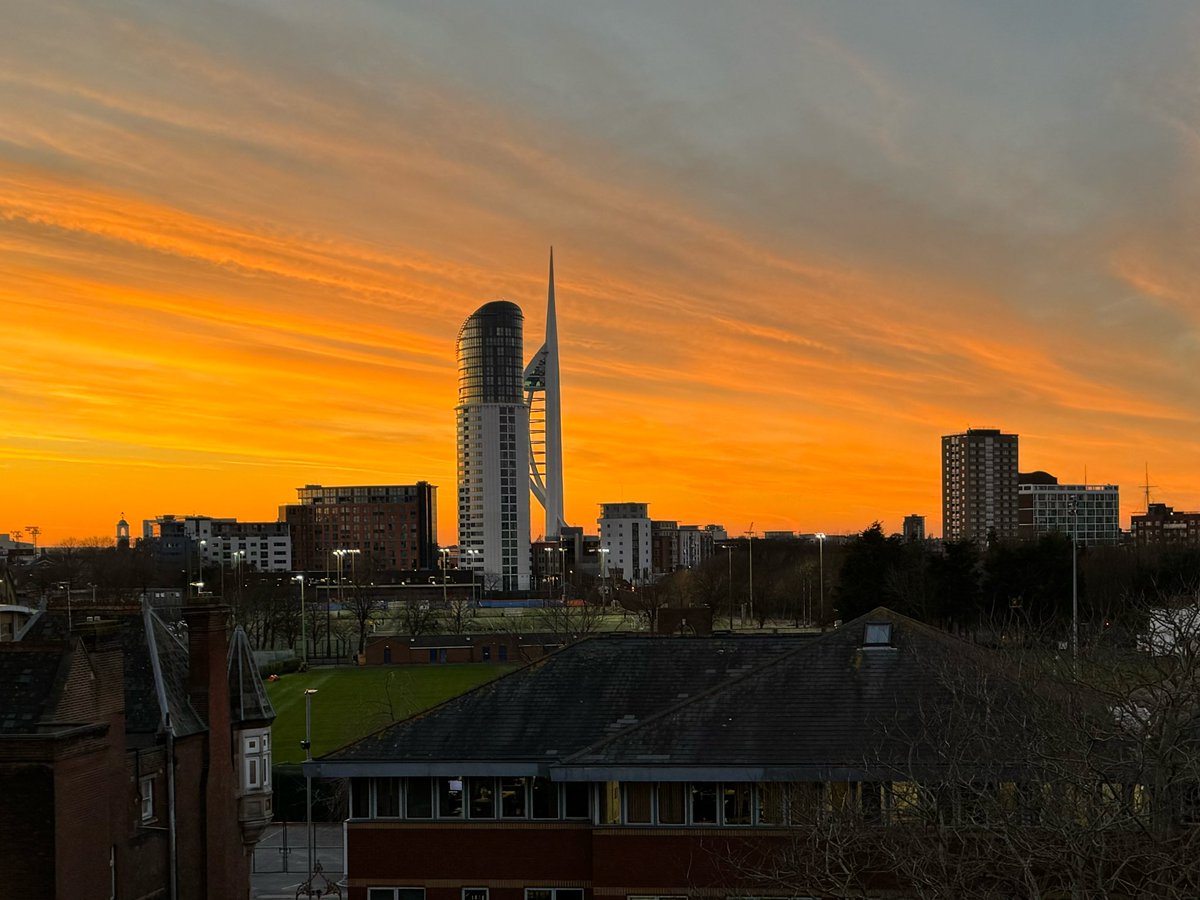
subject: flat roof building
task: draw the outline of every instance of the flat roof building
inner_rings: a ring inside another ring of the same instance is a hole
[[[1002,433],[998,428],[974,428],[963,433],[942,436],[943,538],[948,541],[972,540],[983,543],[991,539],[1012,539],[1018,536],[1018,435]]]

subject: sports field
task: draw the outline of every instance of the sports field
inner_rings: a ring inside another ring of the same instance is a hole
[[[305,754],[300,746],[305,730],[304,690],[313,688],[313,757],[323,755],[396,720],[433,706],[518,667],[493,664],[445,664],[425,666],[331,667],[284,675],[265,686],[278,715],[272,728],[274,741],[273,763],[278,764],[302,762]]]

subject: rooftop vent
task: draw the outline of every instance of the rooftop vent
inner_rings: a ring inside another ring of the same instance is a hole
[[[890,647],[892,643],[892,623],[868,623],[864,625],[863,647]]]

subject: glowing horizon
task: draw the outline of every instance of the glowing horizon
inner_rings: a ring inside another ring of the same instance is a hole
[[[502,10],[305,2],[229,3],[222,14],[130,2],[104,13],[81,3],[29,5],[0,37],[0,297],[7,315],[0,333],[0,534],[38,524],[41,543],[114,534],[116,520],[191,513],[270,521],[302,484],[435,483],[440,540],[455,541],[455,334],[466,315],[490,299],[512,299],[526,312],[527,361],[544,329],[545,252],[555,244],[566,518],[594,532],[599,502],[648,501],[652,517],[745,530],[857,532],[879,518],[891,532],[912,512],[940,534],[940,436],[987,424],[1020,434],[1020,469],[1121,486],[1121,527],[1141,505],[1147,464],[1156,502],[1200,509],[1200,244],[1199,11],[1182,2],[1129,11],[1122,3],[989,10],[916,1],[884,10],[816,6],[745,10],[714,4],[697,17],[689,4],[574,9],[521,0]]]

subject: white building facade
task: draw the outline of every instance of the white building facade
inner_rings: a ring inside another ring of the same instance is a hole
[[[494,301],[481,307],[465,321],[458,335],[459,395],[456,411],[457,440],[458,536],[460,566],[479,574],[487,590],[522,591],[530,588],[529,493],[529,410],[525,402],[523,371],[523,315],[518,305],[505,301]]]
[[[652,525],[648,513],[648,503],[625,502],[601,504],[601,515],[598,520],[599,528],[600,550],[605,554],[608,574],[617,575],[635,584],[648,583],[652,578]]]
[[[1115,544],[1120,538],[1119,515],[1119,488],[1115,485],[1088,485],[1036,484],[1031,483],[1019,485],[1020,529],[1022,538],[1035,538],[1040,535],[1055,532],[1071,537],[1075,537],[1080,545]]]

